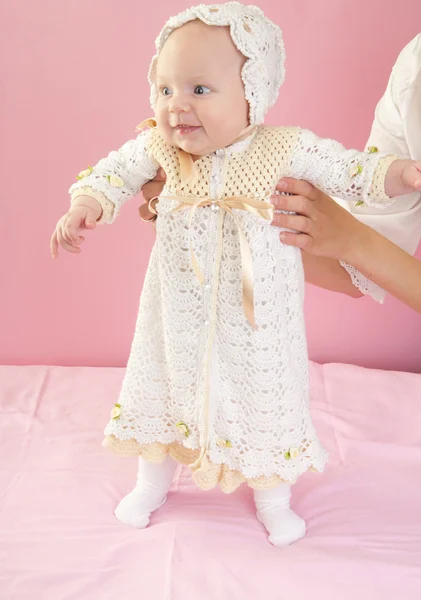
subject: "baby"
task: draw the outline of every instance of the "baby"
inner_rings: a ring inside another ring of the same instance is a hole
[[[258,8],[231,1],[226,4],[194,7],[169,20],[159,35],[149,74],[155,119],[149,119],[140,135],[80,174],[71,189],[71,208],[58,223],[52,238],[52,253],[56,257],[58,244],[70,252],[80,252],[81,230],[95,227],[95,223],[114,221],[124,201],[134,197],[162,166],[168,177],[161,197],[150,202],[150,209],[156,216],[156,238],[146,274],[133,343],[122,390],[106,429],[105,445],[118,454],[139,457],[138,481],[132,492],[121,501],[115,512],[119,521],[141,528],[148,526],[150,514],[164,503],[178,462],[190,465],[195,484],[206,491],[218,485],[228,494],[245,482],[254,490],[258,518],[268,531],[271,544],[283,547],[305,536],[305,521],[290,509],[291,485],[307,470],[323,471],[328,457],[316,434],[309,412],[308,362],[303,314],[303,269],[299,250],[282,244],[271,224],[273,213],[269,199],[281,177],[288,176],[308,180],[328,193],[373,205],[390,204],[390,198],[421,187],[421,164],[374,152],[360,153],[296,127],[264,127],[265,112],[275,102],[284,78],[284,51],[281,32]]]

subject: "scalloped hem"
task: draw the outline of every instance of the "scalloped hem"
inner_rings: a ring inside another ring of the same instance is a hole
[[[219,487],[226,494],[234,493],[244,482],[253,489],[260,490],[272,489],[283,483],[292,484],[296,482],[286,480],[277,475],[273,475],[269,477],[264,476],[248,479],[241,472],[232,470],[226,464],[215,464],[209,461],[207,456],[201,458],[199,449],[189,449],[175,442],[167,445],[158,442],[142,446],[135,439],[121,440],[112,435],[104,439],[103,446],[119,456],[140,456],[149,462],[160,463],[164,461],[167,455],[177,462],[190,467],[193,472],[192,477],[196,485],[201,489],[207,491]],[[321,472],[314,467],[310,467],[308,471]]]

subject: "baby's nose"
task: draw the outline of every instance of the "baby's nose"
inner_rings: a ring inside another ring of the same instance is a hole
[[[177,114],[190,111],[190,105],[187,99],[182,95],[178,94],[174,94],[171,99],[169,103],[169,112]]]

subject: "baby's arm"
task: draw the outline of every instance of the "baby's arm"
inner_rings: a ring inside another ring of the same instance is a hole
[[[385,188],[386,176],[390,166],[397,161],[397,156],[380,153],[366,153],[344,148],[340,143],[333,140],[320,138],[310,131],[306,130],[301,130],[292,155],[291,164],[291,177],[308,181],[329,195],[339,197],[344,199],[363,202],[367,204],[380,207],[393,203]]]
[[[145,182],[154,177],[159,166],[151,157],[148,150],[150,138],[153,134],[152,130],[147,130],[139,135],[136,139],[126,143],[117,151],[112,152],[93,167],[89,167],[79,174],[77,182],[70,187],[71,201],[70,209],[61,217],[56,226],[50,241],[50,247],[53,258],[57,258],[59,245],[67,251],[76,254],[81,252],[80,245],[84,240],[82,233],[86,230],[94,230],[96,223],[113,222],[124,202],[138,193]]]
[[[368,205],[381,207],[392,203],[391,198],[403,195],[416,190],[421,190],[421,161],[401,160],[390,154],[374,152],[362,152],[346,149],[338,142],[328,139],[319,138],[309,130],[301,130],[293,153],[291,164],[291,176],[297,179],[307,180],[328,194],[348,200],[362,201]]]
[[[366,153],[346,149],[340,144],[332,140],[321,139],[311,132],[306,130],[301,130],[291,161],[291,173],[295,178],[309,181],[327,193],[333,195],[350,200],[363,202],[372,206],[383,207],[393,202],[389,196],[399,191],[404,194],[405,173],[408,167],[413,169],[413,161],[398,161],[395,156],[378,153]],[[353,284],[364,294],[368,294],[382,303],[383,295],[382,290],[353,267],[341,261],[340,265],[348,272]],[[313,264],[312,269],[314,274],[317,270],[317,265]],[[402,187],[398,188],[403,176]],[[417,177],[417,171],[415,171],[414,181]],[[335,271],[339,267],[335,264]]]
[[[93,168],[89,167],[78,176],[78,181],[70,187],[70,191],[72,203],[78,203],[77,199],[86,196],[97,201],[101,207],[102,213],[98,222],[112,223],[118,214],[122,205],[129,199],[138,194],[145,182],[153,178],[156,174],[159,166],[149,155],[148,148],[150,137],[154,134],[152,128],[141,133],[136,139],[126,142],[119,150],[111,152],[107,157],[100,160]]]

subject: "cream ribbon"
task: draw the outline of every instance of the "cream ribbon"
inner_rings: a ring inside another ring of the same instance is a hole
[[[253,275],[252,256],[248,242],[239,220],[233,209],[242,210],[271,222],[273,218],[274,208],[272,204],[243,196],[234,196],[223,198],[178,196],[165,197],[170,200],[179,201],[179,206],[172,210],[169,214],[183,210],[190,209],[189,220],[189,238],[194,215],[198,207],[215,206],[232,216],[238,228],[240,245],[242,272],[242,293],[244,312],[247,319],[254,329],[257,329],[254,312],[254,298]],[[197,177],[197,171],[192,156],[179,148],[178,153],[180,169],[180,177],[183,184],[189,183]],[[204,277],[194,253],[190,238],[190,251],[192,266],[199,283],[203,286],[204,282]],[[157,122],[153,119],[147,119],[137,126],[137,130],[147,127],[155,127]],[[251,126],[246,128],[237,138],[234,143],[246,138],[255,128]],[[158,198],[152,198],[149,202],[149,211],[157,216],[155,206]]]
[[[217,199],[211,198],[201,198],[182,196],[166,197],[167,199],[180,201],[180,205],[171,211],[169,214],[190,208],[189,221],[189,231],[190,233],[193,217],[198,207],[214,205],[232,216],[238,228],[240,247],[242,271],[242,294],[244,311],[247,319],[254,329],[257,329],[254,313],[254,297],[252,256],[248,242],[239,220],[233,209],[240,209],[269,221],[273,220],[273,207],[271,204],[241,196],[235,196]],[[200,284],[204,285],[204,276],[200,268],[196,258],[190,240],[190,252],[193,269]]]

